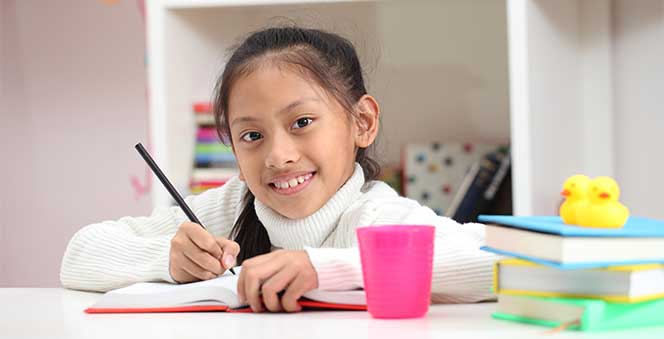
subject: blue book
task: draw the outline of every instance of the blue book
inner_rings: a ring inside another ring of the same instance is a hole
[[[664,263],[664,222],[652,219],[637,217],[630,217],[624,227],[616,229],[600,228],[590,228],[564,224],[559,217],[551,216],[518,217],[514,216],[481,215],[478,220],[486,224],[486,245],[481,249],[500,254],[515,257],[562,269],[576,269],[647,263]]]
[[[479,215],[478,220],[483,223],[488,223],[499,224],[503,226],[553,234],[557,234],[562,236],[583,237],[664,237],[664,221],[640,217],[629,217],[625,225],[621,228],[598,228],[584,227],[565,224],[559,216],[517,216],[495,215]]]
[[[201,154],[199,153],[195,155],[195,161],[198,163],[224,163],[235,164],[236,160],[233,153],[215,153]]]

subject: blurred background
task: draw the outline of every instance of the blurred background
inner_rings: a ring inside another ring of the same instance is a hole
[[[135,1],[106,2],[85,0],[39,1],[1,0],[0,15],[2,98],[1,132],[3,193],[1,198],[0,245],[0,286],[58,286],[59,263],[68,240],[77,229],[92,222],[118,218],[124,215],[143,215],[151,210],[149,195],[138,194],[132,183],[133,176],[142,184],[146,183],[144,165],[133,149],[135,142],[148,139],[144,19]]]

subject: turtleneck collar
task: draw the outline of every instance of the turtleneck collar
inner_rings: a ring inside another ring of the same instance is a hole
[[[309,216],[299,219],[292,219],[285,217],[262,203],[256,198],[255,203],[256,214],[267,230],[272,245],[279,248],[292,249],[302,249],[306,247],[320,247],[326,239],[335,229],[341,216],[347,209],[361,194],[361,189],[364,184],[364,174],[360,165],[356,163],[354,172],[342,187],[318,210]]]

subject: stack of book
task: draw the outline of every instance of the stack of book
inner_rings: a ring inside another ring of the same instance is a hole
[[[190,190],[192,194],[198,194],[208,189],[218,187],[222,185],[231,177],[238,173],[236,160],[232,151],[231,147],[221,142],[218,136],[212,111],[212,104],[205,102],[201,102],[193,104],[193,109],[197,126],[194,165],[190,182]]]
[[[630,217],[623,228],[615,229],[590,228],[564,224],[559,217],[524,217],[489,215],[480,215],[479,220],[486,224],[486,246],[481,249],[511,257],[497,262],[494,274],[494,290],[498,296],[498,309],[493,318],[516,321],[559,328],[592,331],[658,325],[664,325],[664,234],[664,222],[640,217]]]

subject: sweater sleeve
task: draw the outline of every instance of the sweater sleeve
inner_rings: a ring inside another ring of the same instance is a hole
[[[135,282],[154,281],[174,282],[169,272],[169,260],[170,242],[180,224],[188,220],[186,216],[178,206],[156,208],[148,217],[126,217],[113,221],[105,221],[85,226],[74,234],[67,247],[61,263],[60,278],[62,285],[66,288],[95,291],[105,291],[126,286]],[[228,236],[240,207],[241,196],[247,188],[236,176],[219,188],[209,190],[199,195],[187,196],[185,200],[194,213],[210,232],[216,236]]]
[[[484,244],[484,225],[471,223],[461,225],[451,219],[438,216],[429,208],[421,206],[415,201],[404,198],[394,198],[371,201],[363,204],[362,211],[354,220],[354,225],[419,224],[428,224],[436,226],[434,249],[432,284],[432,301],[440,303],[460,303],[475,302],[494,299],[495,295],[491,291],[493,264],[498,256],[478,249]],[[347,290],[363,286],[360,257],[358,247],[349,248],[306,248],[307,252],[318,274],[319,288],[327,290]],[[347,233],[354,232],[354,226],[347,226]]]

